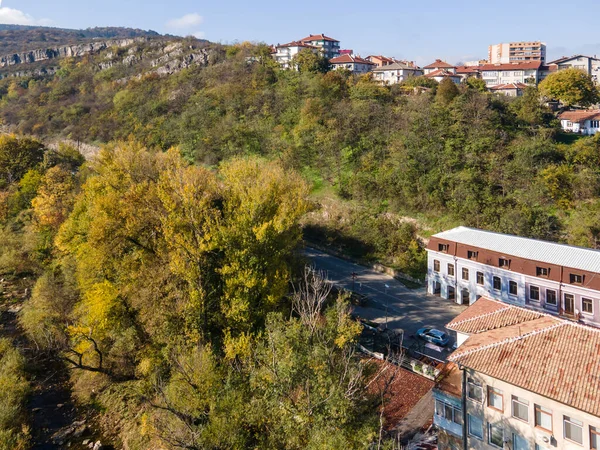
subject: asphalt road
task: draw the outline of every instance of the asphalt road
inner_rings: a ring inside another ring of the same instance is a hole
[[[466,308],[450,301],[438,297],[427,295],[425,288],[416,289],[409,289],[397,280],[390,276],[336,257],[312,248],[305,248],[304,253],[314,267],[318,270],[324,271],[330,281],[338,287],[365,295],[369,298],[365,306],[354,306],[354,314],[362,318],[375,322],[384,326],[386,322],[389,329],[399,332],[403,332],[404,346],[412,348],[424,354],[439,359],[444,360],[451,351],[451,347],[454,342],[453,337],[445,350],[439,351],[431,346],[426,346],[424,341],[416,337],[416,331],[423,327],[431,327],[444,330],[446,325]],[[357,275],[355,280],[351,279],[353,271]]]

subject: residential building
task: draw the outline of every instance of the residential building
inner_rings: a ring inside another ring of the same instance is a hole
[[[550,67],[556,67],[557,70],[563,70],[569,68],[576,68],[584,71],[593,78],[597,84],[600,80],[600,59],[595,56],[594,57],[582,55],[575,55],[570,57],[563,57],[547,64]]]
[[[458,227],[432,236],[427,246],[428,260],[428,292],[454,301],[461,304],[472,304],[481,296],[511,304],[522,306],[538,311],[561,316],[591,325],[600,326],[600,251],[464,227]]]
[[[354,53],[355,52],[351,49],[340,49],[339,51],[339,55],[353,55]]]
[[[447,78],[451,79],[455,84],[460,84],[462,80],[462,76],[455,73],[451,71],[443,69],[439,69],[441,70],[432,71],[426,74],[425,73],[425,77],[436,80],[436,81],[440,82]]]
[[[460,76],[462,80],[466,80],[467,78],[474,77],[479,78],[480,76],[480,72],[477,66],[470,66],[467,65],[463,66],[457,66],[455,69],[455,73]]]
[[[589,111],[580,110],[578,111],[564,111],[558,115],[563,131],[564,131],[587,135],[592,135],[600,132],[600,110],[587,110]]]
[[[512,97],[518,97],[522,96],[525,91],[529,86],[523,83],[516,82],[518,83],[509,83],[491,87],[490,90],[495,93],[501,94]]]
[[[454,74],[456,70],[455,66],[448,63],[437,58],[433,63],[423,67],[424,73],[426,75],[440,70],[444,70]]]
[[[539,41],[525,41],[521,42],[515,42],[490,45],[488,51],[488,60],[490,64],[506,64],[516,62],[523,62],[538,61],[544,64],[546,57],[546,44]]]
[[[496,86],[504,84],[517,83],[536,85],[542,78],[541,74],[543,67],[541,61],[528,62],[504,64],[489,64],[478,66],[478,69],[481,74],[481,78],[485,81],[488,87]]]
[[[379,68],[388,65],[392,64],[396,61],[394,59],[390,58],[380,55],[370,55],[365,58],[365,59],[375,64],[376,67]]]
[[[531,310],[481,298],[448,325],[449,329],[466,332],[470,335],[449,358],[450,363],[444,373],[445,377],[434,388],[435,407],[434,424],[439,428],[438,449],[443,450],[462,448],[466,449],[555,450],[597,449],[600,430],[600,330],[545,314],[531,315]]]
[[[279,63],[281,67],[287,69],[291,68],[295,68],[292,63],[293,58],[301,51],[305,49],[309,49],[316,53],[321,50],[317,47],[298,41],[294,41],[286,44],[278,44],[275,48],[275,52],[273,55],[274,59]]]
[[[373,76],[375,80],[383,84],[388,85],[401,83],[408,78],[423,75],[423,71],[421,69],[398,62],[394,62],[394,63],[373,69]]]
[[[332,70],[348,70],[355,74],[364,74],[369,72],[374,68],[375,64],[360,57],[351,55],[343,55],[332,59],[331,58],[330,62],[332,66]]]
[[[316,35],[311,35],[300,40],[302,43],[310,45],[316,47],[320,49],[322,54],[328,59],[337,58],[340,54],[340,41],[327,36],[323,34]]]

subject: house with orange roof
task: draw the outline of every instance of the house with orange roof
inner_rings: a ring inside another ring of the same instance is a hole
[[[506,96],[513,97],[519,97],[523,95],[525,91],[529,86],[523,83],[516,82],[518,83],[509,83],[490,87],[490,91],[498,94],[502,94]]]
[[[445,71],[454,74],[456,73],[456,67],[440,59],[436,59],[433,63],[423,67],[424,74],[427,75],[433,72],[440,71]]]
[[[440,69],[438,70],[432,71],[423,75],[427,78],[433,79],[441,83],[444,79],[448,78],[456,84],[460,84],[462,80],[461,76],[451,71],[444,69]]]
[[[332,66],[332,70],[347,70],[353,73],[358,75],[367,73],[371,71],[375,66],[375,64],[369,61],[358,56],[350,55],[341,55],[341,56],[334,58],[329,61]]]
[[[476,67],[481,74],[481,78],[485,81],[488,88],[495,86],[514,83],[518,83],[530,85],[537,85],[543,78],[548,69],[541,61],[532,61],[528,62],[524,62],[500,64],[485,64]]]
[[[302,43],[313,46],[319,48],[321,52],[327,59],[331,59],[340,56],[340,41],[337,40],[324,34],[311,35],[312,34],[300,40]]]
[[[600,110],[587,110],[585,111],[564,111],[558,115],[563,130],[569,132],[587,135],[592,135],[600,132]]]
[[[469,335],[449,357],[449,361],[433,391],[435,402],[434,424],[438,429],[438,449],[443,450],[457,449],[564,450],[597,449],[600,441],[600,330],[565,319],[489,299],[482,298],[454,319],[446,328]]]
[[[388,65],[392,64],[396,61],[392,58],[389,58],[382,55],[370,55],[365,58],[365,59],[375,64],[376,67],[379,68]]]

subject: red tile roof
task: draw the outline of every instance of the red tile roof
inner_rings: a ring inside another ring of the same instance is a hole
[[[512,305],[498,301],[482,297],[460,314],[453,320],[447,324],[446,328],[459,332],[470,334],[479,333],[514,325],[537,319],[545,316],[544,314],[531,310]]]
[[[432,78],[435,77],[455,77],[460,78],[460,76],[451,72],[450,72],[446,70],[440,69],[425,75],[423,76]]]
[[[339,42],[338,40],[334,39],[323,34],[320,34],[316,35],[309,35],[309,36],[302,39],[300,41],[306,42],[307,41],[318,41],[322,40],[326,41]]]
[[[521,89],[523,90],[530,86],[527,85],[519,82],[520,83],[511,83],[499,85],[494,86],[489,89],[491,90],[504,90],[517,89]]]
[[[542,61],[532,61],[530,62],[511,63],[505,64],[486,64],[478,66],[478,70],[483,71],[495,71],[502,70],[500,71],[511,70],[529,70],[540,69],[542,65]]]
[[[478,334],[472,336],[449,357],[450,361],[527,390],[547,397],[596,416],[600,416],[600,330],[550,316],[545,316],[535,320]]]
[[[462,372],[455,363],[449,362],[445,366],[441,372],[439,378],[439,380],[436,385],[436,389],[437,389],[455,397],[461,398],[462,394]]]
[[[300,47],[318,49],[318,47],[310,45],[300,41],[294,41],[285,44],[281,44],[276,46],[277,48],[282,47]]]
[[[565,111],[559,114],[558,118],[562,120],[567,120],[573,122],[579,123],[599,117],[600,117],[600,110],[588,110],[586,111]]]
[[[466,74],[471,73],[477,73],[480,71],[479,70],[478,66],[457,66],[456,68],[456,72],[458,73],[462,73]]]
[[[331,59],[330,62],[332,64],[342,64],[355,63],[360,64],[375,65],[375,64],[362,58],[355,56],[349,55],[345,54],[347,55],[342,55]]]
[[[451,65],[437,58],[435,62],[423,67],[425,69],[431,69],[436,68],[434,69],[447,68],[453,68],[455,67]]]
[[[371,58],[375,59],[379,59],[380,61],[385,62],[390,64],[394,62],[394,60],[390,58],[380,55],[370,55],[365,58],[369,60]]]

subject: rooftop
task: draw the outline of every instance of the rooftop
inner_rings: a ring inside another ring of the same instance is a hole
[[[332,64],[341,64],[354,63],[371,65],[375,65],[375,64],[360,57],[345,54],[331,59],[330,62]]]
[[[565,62],[578,58],[582,57],[584,58],[588,58],[592,60],[600,61],[600,59],[595,56],[593,56],[595,57],[578,54],[568,57],[564,56],[556,60],[546,63],[549,65],[555,64],[559,64]]]
[[[311,45],[305,43],[300,41],[292,41],[292,42],[284,44],[279,44],[276,46],[277,48],[286,47],[297,47],[310,48],[317,49],[318,47]]]
[[[391,70],[418,70],[418,69],[407,64],[405,64],[398,62],[394,62],[394,63],[377,68],[372,71],[377,72],[381,72]]]
[[[322,34],[312,35],[312,34],[300,40],[304,42],[309,41],[322,41],[320,40],[326,41],[339,42],[339,41],[335,39]]]
[[[524,62],[503,64],[486,64],[478,66],[479,71],[486,71],[509,70],[539,70],[543,65],[541,61],[532,61],[528,62]]]
[[[558,118],[562,120],[566,120],[578,123],[595,118],[600,116],[600,110],[589,110],[585,111],[565,111],[559,114]]]
[[[492,90],[504,90],[519,89],[523,90],[527,88],[529,86],[525,84],[519,82],[517,83],[511,83],[494,86],[489,89]]]
[[[425,69],[434,69],[447,68],[454,68],[454,66],[446,62],[436,58],[435,62],[423,67]]]
[[[534,320],[545,316],[544,314],[531,310],[490,299],[482,297],[471,306],[446,325],[448,329],[468,334],[475,334],[518,324]]]
[[[432,78],[437,77],[459,77],[459,75],[453,73],[443,69],[440,69],[429,73],[424,76],[427,77]]]
[[[503,254],[570,268],[600,273],[600,251],[592,249],[572,246],[511,235],[503,234],[461,226],[447,231],[436,234],[433,237],[493,251]]]
[[[450,361],[511,384],[600,417],[600,330],[550,316],[545,316],[530,321],[473,335],[449,357]]]

